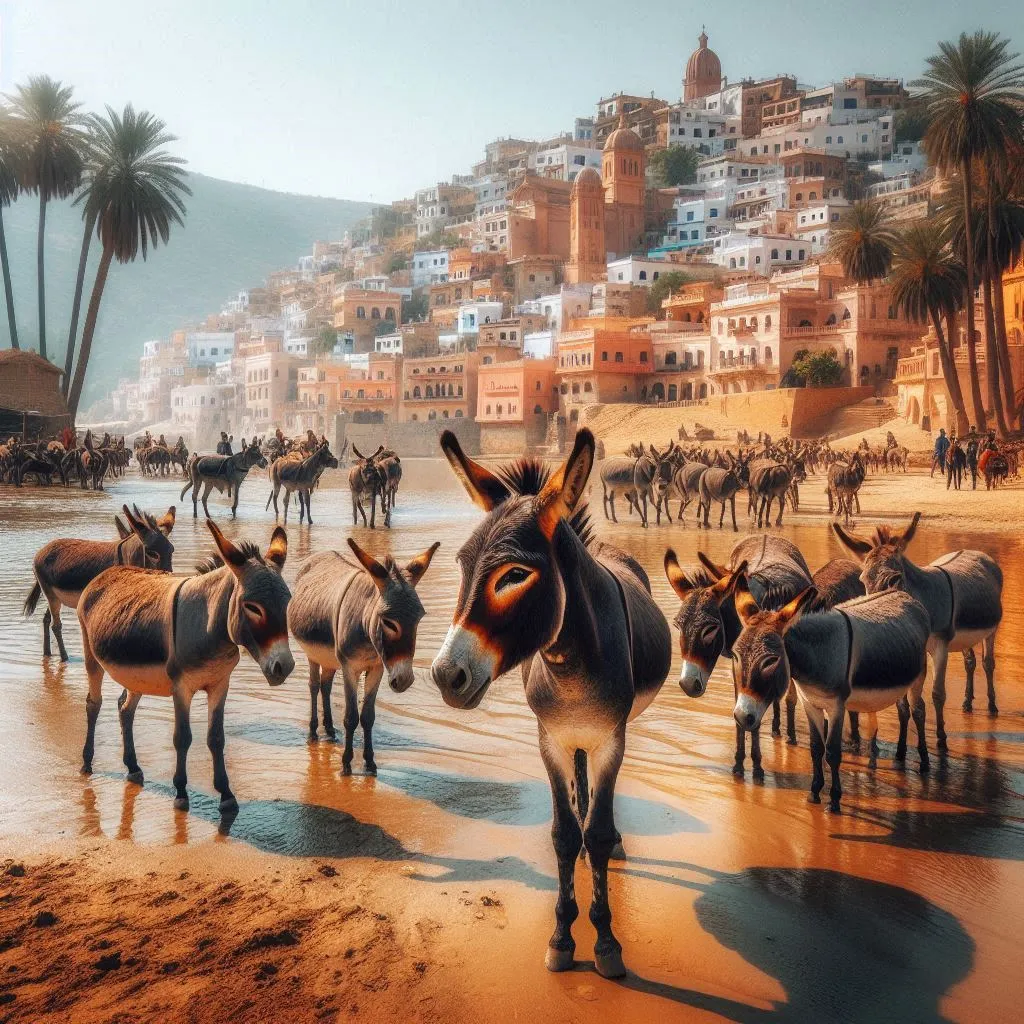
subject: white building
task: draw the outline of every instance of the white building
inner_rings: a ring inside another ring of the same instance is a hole
[[[448,266],[449,252],[445,249],[427,251],[417,251],[413,253],[411,268],[412,287],[416,288],[430,284],[445,283],[448,279]]]
[[[402,355],[404,351],[403,340],[404,336],[400,333],[378,336],[374,340],[375,353],[398,355]]]
[[[592,146],[561,144],[537,151],[531,158],[531,167],[538,175],[571,182],[584,167],[592,167],[600,171],[602,152]]]
[[[562,284],[559,291],[523,303],[516,308],[516,313],[530,313],[544,315],[550,328],[554,331],[556,336],[568,328],[570,319],[581,319],[588,316],[592,306],[594,285],[589,283],[580,284]]]
[[[928,161],[921,141],[895,143],[890,159],[869,164],[869,170],[888,179],[894,178],[902,175],[919,175],[928,167]]]
[[[789,236],[771,235],[755,235],[735,231],[715,239],[711,260],[717,265],[729,270],[747,270],[768,277],[774,269],[795,266],[805,261],[810,253],[810,243]]]
[[[475,202],[474,215],[476,219],[505,210],[507,206],[508,181],[504,175],[496,174],[486,174],[474,180],[473,185],[475,196]]]
[[[672,265],[662,260],[645,259],[641,257],[630,256],[608,262],[607,267],[607,282],[612,283],[623,283],[646,286],[648,287],[660,278],[661,274],[673,269]]]
[[[594,117],[577,117],[574,122],[573,139],[579,143],[593,142],[594,122]]]
[[[846,199],[836,199],[802,209],[796,212],[796,225],[793,231],[794,237],[811,244],[812,251],[816,253],[823,252],[828,244],[830,228],[838,224],[850,204]]]
[[[551,330],[524,333],[522,353],[524,358],[544,359],[549,358],[554,354],[555,344],[555,332]]]
[[[491,302],[486,301],[459,305],[456,321],[456,332],[459,339],[478,334],[480,325],[493,322],[501,319],[503,312],[503,304],[499,302]]]
[[[724,150],[726,138],[728,134],[727,121],[732,120],[725,115],[700,109],[695,104],[672,104],[668,109],[668,129],[667,142],[668,146],[678,145],[693,149],[704,155],[712,156],[721,154]],[[733,134],[738,134],[737,124],[732,124]]]
[[[235,336],[233,332],[218,332],[195,331],[186,333],[186,346],[189,365],[194,367],[205,366],[211,366],[223,359],[232,355],[234,351]]]
[[[216,430],[231,430],[231,417],[234,411],[236,391],[234,385],[229,385],[207,382],[173,388],[170,393],[171,417],[174,429],[193,438],[204,437]]]
[[[729,225],[727,193],[723,190],[709,191],[702,195],[684,194],[674,200],[674,216],[667,226],[667,230],[662,243],[665,248],[682,248],[704,244],[707,238],[728,229]]]
[[[752,157],[777,156],[786,152],[802,149],[821,150],[831,156],[843,156],[848,158],[871,157],[887,159],[892,152],[893,118],[892,114],[883,114],[857,123],[841,124],[803,122],[797,125],[788,125],[768,129],[755,138],[742,141],[739,152]]]

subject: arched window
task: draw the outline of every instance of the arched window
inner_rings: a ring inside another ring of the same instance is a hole
[[[851,319],[851,314],[848,308],[844,308],[842,316],[842,321],[847,321]]]
[[[803,195],[801,192],[797,192],[795,197],[796,201],[800,201],[803,199]]]
[[[437,415],[435,410],[431,410],[428,415],[428,420],[436,420]]]
[[[443,410],[442,413],[442,418],[444,419],[448,419],[449,415],[448,410]]]
[[[544,412],[540,404],[536,404],[533,410],[534,414],[541,414]]]
[[[493,363],[493,358],[489,355],[484,356],[482,361],[483,365],[489,365]]]
[[[666,353],[665,360],[665,366],[675,366],[677,363],[677,354],[673,351],[669,351],[671,352]]]
[[[385,311],[385,319],[392,321],[396,320],[395,319],[395,311],[393,307],[387,307]]]
[[[572,383],[572,394],[577,396],[580,392],[580,385],[577,383]]]
[[[805,328],[809,328],[813,326],[810,320],[806,319],[802,319],[799,323],[798,327]]]
[[[586,393],[591,393],[593,389],[592,385],[593,384],[589,381],[584,382],[583,391]]]
[[[379,320],[381,317],[380,311],[378,307],[373,307],[371,311],[371,319]]]
[[[421,389],[418,385],[413,388],[413,399],[417,399],[421,398]]]
[[[811,191],[809,194],[809,198],[810,200],[814,200],[818,197],[816,191]]]
[[[770,258],[773,260],[779,260],[779,249],[772,249]]]
[[[562,382],[559,388],[560,395],[568,395],[568,383]]]
[[[463,413],[461,409],[457,409],[455,412],[455,418],[461,418],[463,417]]]
[[[356,312],[356,317],[364,320],[366,316],[365,312],[365,308],[362,306],[358,306]]]
[[[432,385],[426,385],[426,398],[434,398],[434,391]]]
[[[644,269],[639,272],[639,280],[646,280],[647,278],[647,273]]]
[[[829,315],[826,321],[826,326],[836,325],[837,319],[835,313]]]
[[[772,319],[770,315],[766,315],[765,319],[764,328],[766,331],[771,329],[772,323]]]
[[[766,346],[764,350],[764,361],[765,365],[771,365],[773,360],[773,355],[772,350],[770,346]]]

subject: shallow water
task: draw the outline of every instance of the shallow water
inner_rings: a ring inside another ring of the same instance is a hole
[[[934,772],[922,779],[912,748],[905,773],[890,767],[895,711],[882,715],[882,757],[873,775],[861,755],[844,754],[844,815],[836,820],[805,804],[809,773],[805,723],[798,711],[798,748],[763,735],[765,784],[732,778],[731,682],[720,665],[705,698],[691,701],[677,687],[678,652],[662,694],[630,728],[616,807],[630,860],[613,872],[613,909],[632,979],[603,997],[624,1014],[644,995],[738,1020],[756,1019],[785,1003],[793,1018],[900,1019],[1008,1019],[1015,1005],[1024,891],[1024,540],[1013,534],[954,534],[924,523],[911,552],[921,562],[962,546],[987,550],[1003,567],[1005,619],[997,641],[998,719],[986,715],[980,651],[974,715],[962,714],[963,666],[959,654],[950,658],[947,711],[950,756],[935,757],[931,704],[927,705]],[[56,536],[114,538],[112,516],[124,500],[157,514],[176,503],[175,568],[182,573],[213,548],[207,529],[178,498],[181,480],[140,480],[134,470],[99,494],[72,489],[0,488],[0,751],[0,834],[45,849],[66,836],[114,839],[144,845],[228,842],[268,855],[414,860],[423,866],[422,886],[450,877],[512,885],[531,915],[525,925],[539,965],[552,917],[556,871],[549,836],[550,798],[518,672],[495,683],[479,710],[459,713],[444,706],[426,671],[450,623],[459,581],[454,555],[480,516],[441,461],[409,460],[391,530],[352,532],[369,551],[411,557],[438,539],[442,545],[419,589],[427,614],[419,630],[417,683],[402,696],[381,690],[374,736],[379,778],[356,776],[339,779],[340,746],[306,741],[309,705],[304,656],[285,685],[272,690],[244,653],[232,681],[226,716],[228,770],[242,809],[231,828],[218,831],[200,697],[193,708],[194,741],[188,766],[194,808],[187,815],[171,810],[171,702],[145,697],[136,716],[136,745],[147,782],[143,789],[124,783],[114,685],[106,681],[92,779],[79,777],[86,685],[75,613],[63,613],[70,664],[41,659],[42,604],[28,621],[21,616],[35,550]],[[678,607],[660,567],[668,543],[689,563],[699,547],[723,562],[737,537],[730,531],[604,523],[597,501],[598,533],[634,553],[650,574],[656,598],[670,620]],[[337,475],[315,494],[314,527],[290,525],[287,580],[314,551],[342,547],[351,526],[348,494]],[[225,518],[224,498],[211,497],[211,510],[229,537],[269,541],[273,513],[265,513],[266,479],[252,476],[242,487],[238,521]],[[781,532],[800,545],[812,569],[842,552],[819,516],[791,517]],[[851,957],[868,959],[871,970],[843,973]],[[846,990],[857,1011],[833,1003]],[[344,701],[335,688],[336,724]]]

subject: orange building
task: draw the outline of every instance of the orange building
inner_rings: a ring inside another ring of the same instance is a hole
[[[607,256],[605,233],[605,194],[600,174],[593,168],[587,166],[577,176],[573,183],[570,201],[570,260],[565,273],[566,282],[572,284],[602,281],[606,278]]]
[[[351,333],[355,341],[355,352],[370,352],[373,348],[373,340],[382,321],[390,321],[397,327],[401,319],[402,297],[401,293],[362,288],[348,284],[333,298],[334,326],[339,332]]]
[[[399,410],[399,394],[402,359],[392,355],[371,354],[368,363],[368,370],[360,373],[356,379],[349,379],[343,382],[339,399],[339,412],[358,422],[387,421],[397,421]]]
[[[690,323],[709,324],[711,315],[711,303],[723,301],[724,289],[710,281],[688,283],[663,301],[662,306],[666,313],[666,320]]]
[[[403,360],[401,370],[401,397],[399,407],[399,422],[419,422],[446,419],[472,418],[476,412],[478,355],[474,352],[455,352]]]
[[[683,102],[690,102],[720,91],[722,80],[721,62],[716,54],[708,48],[708,37],[703,28],[699,38],[699,47],[691,55],[687,64],[683,86]]]
[[[640,138],[623,120],[619,128],[610,134],[605,144],[602,157],[602,176],[605,195],[605,250],[619,255],[628,254],[642,242],[644,230],[645,198],[645,173],[646,159],[644,146]]]
[[[481,366],[479,371],[476,417],[481,429],[481,449],[489,454],[520,454],[529,448],[542,443],[546,436],[549,416],[557,408],[558,400],[554,358],[542,359],[518,359]]]

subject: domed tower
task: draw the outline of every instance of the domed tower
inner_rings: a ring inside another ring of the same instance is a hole
[[[699,47],[691,55],[687,64],[684,82],[683,97],[684,103],[698,99],[720,90],[722,77],[721,64],[717,55],[708,48],[708,37],[703,29],[699,37]]]
[[[599,174],[592,166],[581,170],[574,181],[570,197],[570,260],[566,268],[566,281],[571,284],[604,281],[606,274],[605,204],[604,188]]]
[[[606,244],[609,251],[621,256],[632,251],[642,239],[644,226],[645,192],[645,147],[636,132],[626,126],[624,115],[620,115],[619,127],[608,136],[603,150],[602,171],[607,208],[605,230]]]

